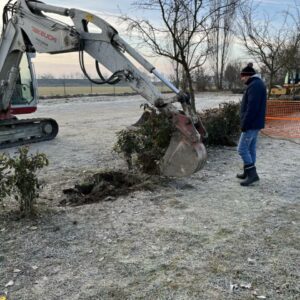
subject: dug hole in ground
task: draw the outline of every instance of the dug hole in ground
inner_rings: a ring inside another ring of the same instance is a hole
[[[140,96],[124,97],[105,97],[43,100],[35,116],[52,117],[59,123],[60,131],[55,140],[29,146],[32,153],[39,151],[47,154],[51,164],[38,175],[45,184],[38,201],[39,216],[35,219],[16,219],[14,209],[16,204],[11,201],[0,212],[0,291],[6,292],[10,300],[104,299],[299,299],[299,223],[300,151],[299,140],[281,140],[259,135],[257,169],[261,179],[258,185],[242,188],[235,176],[241,167],[241,161],[234,147],[224,147],[208,148],[208,162],[202,170],[187,178],[158,182],[154,189],[141,189],[125,195],[86,205],[76,206],[60,206],[65,196],[62,191],[72,187],[87,175],[104,169],[115,170],[126,170],[125,162],[112,151],[116,138],[116,132],[137,121],[142,112],[139,106],[145,102]],[[197,109],[213,107],[224,101],[238,101],[241,96],[211,93],[197,94]],[[6,151],[12,155],[17,149],[10,149]]]

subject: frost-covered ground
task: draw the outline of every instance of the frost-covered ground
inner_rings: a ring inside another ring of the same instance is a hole
[[[75,207],[62,207],[57,205],[63,197],[62,190],[72,186],[88,174],[104,168],[118,170],[125,169],[125,165],[111,149],[116,139],[115,132],[135,122],[141,114],[140,104],[146,102],[139,96],[124,97],[105,97],[47,100],[41,102],[36,117],[51,117],[57,120],[61,130],[55,140],[30,146],[32,152],[46,152],[51,164],[40,175],[45,184],[39,203],[40,215],[36,220],[14,220],[10,203],[0,213],[0,291],[7,291],[10,300],[103,299],[224,299],[299,299],[300,242],[299,238],[300,162],[300,149],[299,140],[287,141],[260,136],[257,166],[261,179],[258,185],[246,188],[241,187],[235,176],[242,164],[234,148],[218,148],[208,149],[209,159],[204,169],[188,178],[173,180],[153,191],[137,191],[130,195],[120,197],[116,200]],[[240,99],[240,95],[205,93],[197,95],[198,109],[216,106],[221,102]],[[8,153],[12,154],[16,149],[9,149]],[[5,287],[10,282],[11,286]]]

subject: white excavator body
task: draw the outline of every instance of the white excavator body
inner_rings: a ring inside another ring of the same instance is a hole
[[[0,44],[0,148],[47,140],[54,138],[58,132],[58,126],[54,119],[42,119],[16,120],[13,114],[28,113],[35,111],[37,99],[36,83],[31,65],[31,56],[37,53],[47,53],[52,54],[74,52],[79,52],[79,61],[82,71],[88,79],[97,84],[114,84],[120,82],[125,82],[154,106],[172,120],[176,130],[171,139],[170,144],[160,164],[161,173],[167,176],[181,177],[189,175],[201,169],[207,157],[206,150],[202,142],[204,129],[199,118],[191,108],[189,97],[178,89],[161,75],[159,71],[118,35],[117,30],[101,18],[88,12],[49,5],[38,1],[18,0],[14,1],[10,0],[5,7],[3,15],[4,24]],[[153,74],[171,89],[174,94],[170,97],[163,96],[153,83],[125,56],[130,56],[147,71]],[[85,52],[95,59],[95,65],[100,80],[90,78],[85,68],[84,57]],[[66,16],[72,19],[74,26],[67,25],[44,14],[46,12]],[[108,78],[104,78],[100,69],[101,64],[113,74]],[[32,79],[27,78],[26,83],[22,65],[27,63],[27,73]],[[89,31],[91,23],[98,28],[97,34]],[[173,103],[180,102],[183,109],[178,110]]]

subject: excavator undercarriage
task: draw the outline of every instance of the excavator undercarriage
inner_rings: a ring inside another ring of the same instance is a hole
[[[28,144],[50,140],[54,138],[58,132],[58,125],[56,121],[50,118],[41,118],[25,119],[19,120],[13,117],[12,119],[0,121],[0,149],[19,146],[23,145]]]

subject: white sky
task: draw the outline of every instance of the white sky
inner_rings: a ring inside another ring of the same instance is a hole
[[[125,32],[120,24],[118,24],[117,17],[126,14],[132,17],[141,16],[152,20],[159,17],[148,11],[136,11],[130,4],[134,2],[134,0],[84,0],[47,0],[42,2],[52,5],[61,6],[69,8],[78,8],[95,14],[104,19],[114,26],[118,30],[120,35],[126,40],[127,38]],[[67,54],[54,55],[42,54],[38,54],[34,61],[36,72],[39,75],[50,73],[56,76],[63,76],[81,72],[78,61],[78,53],[69,53]],[[270,14],[274,14],[277,12],[288,8],[288,6],[296,3],[300,5],[300,0],[255,0],[255,2],[260,3],[261,12],[266,12]],[[163,58],[146,58],[163,73],[168,73],[171,69],[170,63]],[[87,60],[87,68],[93,76],[94,64],[91,60]],[[0,0],[0,11],[1,17],[3,8],[7,1],[5,0]],[[235,55],[239,55],[241,53],[237,46],[231,51]],[[56,19],[60,19],[59,15]],[[247,59],[247,57],[242,58]]]

